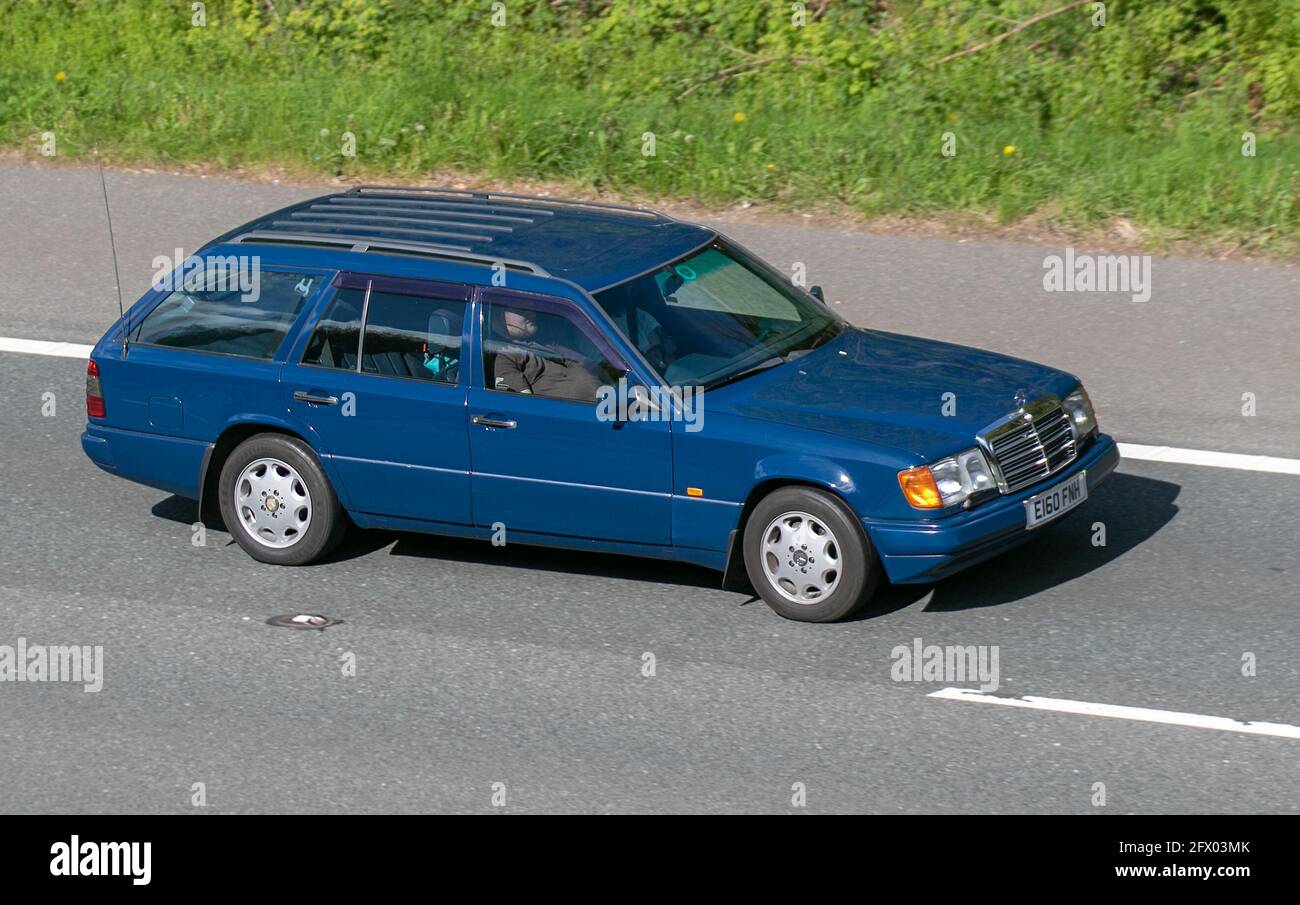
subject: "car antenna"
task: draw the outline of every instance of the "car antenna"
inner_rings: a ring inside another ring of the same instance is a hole
[[[112,256],[122,334],[122,359],[127,358],[127,324],[125,319],[118,264],[106,183],[102,162],[96,145],[95,153],[101,185],[109,233],[110,245]]]

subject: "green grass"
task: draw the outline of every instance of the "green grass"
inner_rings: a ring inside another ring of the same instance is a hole
[[[1124,216],[1154,240],[1233,241],[1271,254],[1294,255],[1300,243],[1300,4],[1283,0],[1270,20],[1249,0],[1112,3],[1106,28],[1091,27],[1086,8],[1041,23],[994,47],[941,65],[934,60],[995,35],[1053,2],[844,2],[804,29],[790,28],[788,3],[575,2],[563,11],[542,2],[511,2],[507,28],[491,27],[489,3],[418,0],[280,0],[273,16],[262,1],[209,2],[206,27],[190,26],[190,3],[0,0],[0,144],[37,153],[43,132],[55,132],[59,157],[85,157],[96,146],[107,159],[158,165],[278,166],[336,175],[421,177],[434,171],[461,170],[489,180],[559,180],[594,189],[725,204],[741,199],[788,208],[844,208],[865,214],[931,217],[966,213],[1010,223],[1033,214],[1082,231]],[[717,79],[719,69],[757,59],[767,60],[734,79]],[[1257,134],[1256,156],[1242,156],[1241,134]],[[939,153],[945,131],[957,136],[956,157]],[[356,134],[356,157],[342,154],[343,132]],[[656,156],[642,155],[645,132],[655,133]]]

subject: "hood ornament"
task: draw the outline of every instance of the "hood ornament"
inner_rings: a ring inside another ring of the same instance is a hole
[[[1027,400],[1027,395],[1026,391],[1022,389],[1019,389],[1014,393],[1013,400],[1017,408],[1023,408]]]

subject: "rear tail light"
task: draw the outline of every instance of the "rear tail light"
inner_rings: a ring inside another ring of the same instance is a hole
[[[86,378],[86,404],[88,417],[95,418],[106,418],[106,411],[98,367],[96,362],[92,359],[88,363]]]

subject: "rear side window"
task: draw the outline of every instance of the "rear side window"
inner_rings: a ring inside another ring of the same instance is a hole
[[[225,273],[210,273],[202,279],[189,279],[186,287],[170,294],[146,316],[132,337],[138,343],[270,360],[321,279],[315,275],[261,270],[251,291],[234,285]]]
[[[461,342],[466,306],[465,301],[371,289],[368,304],[364,289],[344,288],[338,291],[312,335],[303,358],[304,364],[389,376],[455,384],[459,381]],[[358,344],[364,315],[364,341],[358,368]]]
[[[465,313],[465,302],[379,292],[372,293],[365,321],[362,361],[363,372],[422,379],[455,384],[459,378],[461,339]]]
[[[361,289],[341,289],[330,303],[312,335],[303,358],[303,363],[345,370],[356,370],[362,314],[365,291]]]

